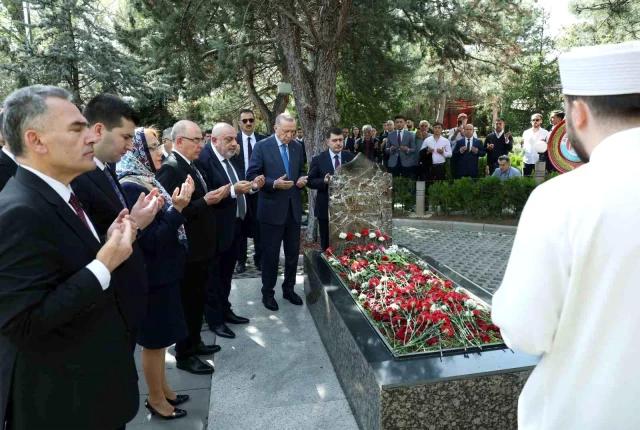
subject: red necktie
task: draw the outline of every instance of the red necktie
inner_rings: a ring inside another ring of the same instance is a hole
[[[69,202],[70,204],[73,208],[77,215],[86,227],[90,230],[92,229],[90,229],[86,215],[79,200],[75,194],[71,192]]]
[[[338,168],[340,165],[340,159],[339,155],[335,155],[334,158],[334,170]]]

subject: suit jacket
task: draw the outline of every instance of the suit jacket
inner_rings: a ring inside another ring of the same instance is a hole
[[[133,337],[132,342],[135,341],[136,330],[147,312],[148,294],[148,282],[143,253],[137,240],[133,246],[133,253],[124,263],[113,272],[115,291],[119,304]],[[97,168],[79,176],[72,181],[71,185],[100,236],[105,237],[108,229],[123,208],[121,203],[105,174],[110,174]],[[114,177],[115,182],[124,197],[124,191]],[[131,208],[132,204],[127,207]],[[145,234],[144,230],[141,235]]]
[[[252,180],[263,173],[265,177],[265,184],[259,192],[258,209],[258,219],[264,223],[283,226],[287,218],[287,212],[291,205],[293,212],[293,216],[297,223],[301,223],[302,207],[301,190],[295,185],[287,190],[277,190],[272,187],[275,180],[286,174],[285,168],[275,135],[271,135],[254,148],[249,168],[247,172],[247,179]],[[304,173],[302,149],[299,143],[292,139],[288,146],[290,174],[289,180],[296,182]]]
[[[0,148],[0,191],[2,190],[8,181],[15,173],[18,166],[17,166],[16,162],[3,151]]]
[[[237,198],[233,198],[230,194],[217,204],[212,206],[212,211],[216,219],[216,225],[221,226],[216,235],[216,247],[219,252],[224,252],[232,245],[235,235],[237,207]],[[216,189],[230,183],[230,181],[226,173],[226,169],[218,159],[212,148],[211,144],[207,144],[202,150],[196,163],[205,176],[207,184],[210,189]],[[244,172],[235,156],[230,161],[234,166],[237,175],[239,180],[244,180],[245,176]]]
[[[387,143],[385,150],[389,155],[388,164],[389,169],[397,166],[399,161],[401,166],[406,167],[416,166],[418,164],[419,148],[416,147],[415,134],[407,130],[403,130],[402,135],[402,140],[401,145],[398,143],[399,137],[399,131],[396,130],[388,134]],[[409,147],[409,152],[405,153],[399,150],[399,149],[400,145],[405,146]]]
[[[37,176],[25,169],[18,168],[15,177],[10,180],[0,195],[0,284],[0,367],[2,377],[0,381],[0,415],[4,415],[8,392],[13,402],[13,429],[102,429],[119,427],[134,417],[139,403],[136,370],[124,321],[117,307],[112,280],[109,288],[103,291],[97,279],[85,266],[94,260],[101,245],[70,207],[56,192]]]
[[[175,188],[180,186],[186,179],[188,174],[193,177],[195,188],[189,205],[183,209],[182,214],[186,219],[185,227],[188,240],[188,248],[187,261],[192,262],[212,259],[216,251],[215,242],[216,228],[215,219],[211,208],[204,199],[206,192],[199,179],[195,177],[190,165],[184,160],[182,156],[174,152],[169,155],[155,176],[168,193],[172,193]]]
[[[457,141],[453,150],[452,151],[452,166],[454,178],[461,178],[466,176],[474,178],[478,177],[478,159],[486,154],[481,140],[476,138],[472,138],[471,141],[472,146],[478,149],[478,153],[474,154],[468,149],[464,154],[459,153],[461,148],[466,145],[466,137]]]
[[[512,150],[513,144],[513,139],[510,139],[509,143],[505,143],[505,133],[503,132],[499,139],[494,131],[486,137],[484,144],[484,148],[486,152],[487,156],[487,162],[491,165],[497,163],[498,158],[503,155],[507,155]],[[493,144],[494,146],[493,150],[488,149],[487,146],[489,144]]]
[[[258,193],[246,194],[247,206],[247,215],[244,220],[243,225],[243,229],[246,236],[251,237],[252,235],[252,225],[257,218]],[[249,165],[245,165],[244,148],[242,141],[242,132],[240,131],[237,136],[236,140],[240,146],[240,153],[232,158],[231,160],[236,168],[236,170],[241,169],[246,178],[246,172]],[[254,133],[256,140],[256,144],[268,137],[257,133]]]
[[[309,188],[317,190],[317,194],[314,208],[315,216],[319,219],[328,219],[328,203],[329,201],[328,186],[323,180],[327,173],[334,175],[334,162],[331,158],[329,151],[326,150],[316,156],[312,159],[308,177],[308,184]],[[356,156],[347,151],[341,151],[341,165],[350,161]]]

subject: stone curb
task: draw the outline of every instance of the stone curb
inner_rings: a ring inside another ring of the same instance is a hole
[[[417,226],[437,228],[441,230],[462,231],[491,232],[512,234],[516,234],[517,226],[510,226],[490,224],[485,224],[464,222],[446,221],[422,219],[400,219],[394,218],[393,221],[394,225],[401,226]]]

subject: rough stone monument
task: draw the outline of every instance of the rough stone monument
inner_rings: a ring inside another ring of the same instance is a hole
[[[339,242],[338,237],[341,232],[358,232],[365,228],[379,230],[391,236],[392,229],[392,175],[383,171],[380,167],[359,153],[352,161],[339,167],[329,185],[329,221],[330,243],[335,244]]]

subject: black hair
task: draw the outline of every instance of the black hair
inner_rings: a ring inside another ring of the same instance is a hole
[[[94,97],[89,101],[84,109],[83,114],[89,123],[89,125],[93,125],[97,123],[103,123],[108,130],[121,126],[123,118],[132,122],[137,125],[140,121],[138,116],[134,109],[127,103],[123,100],[115,95],[104,93]]]
[[[325,139],[329,139],[331,135],[331,134],[338,135],[342,135],[342,129],[337,127],[330,127],[325,133]]]

